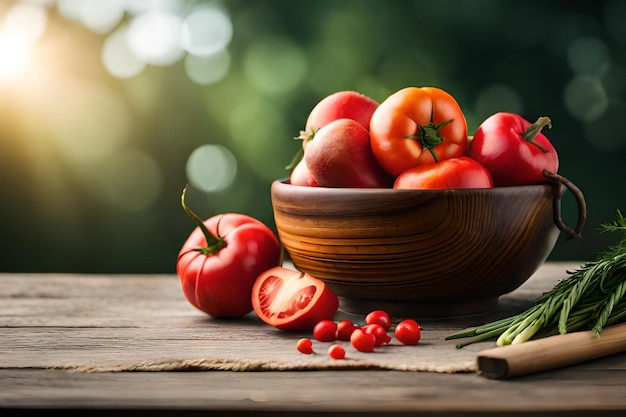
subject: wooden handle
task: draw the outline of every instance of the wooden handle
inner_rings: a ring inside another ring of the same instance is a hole
[[[489,349],[479,352],[477,356],[477,367],[480,374],[489,378],[498,379],[505,379],[545,371],[621,352],[626,350],[626,323],[607,327],[602,330],[600,337],[596,337],[593,331],[576,332],[529,341],[520,344],[503,346]]]

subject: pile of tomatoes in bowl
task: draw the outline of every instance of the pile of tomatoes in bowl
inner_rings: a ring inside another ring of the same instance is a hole
[[[290,178],[291,185],[332,187],[422,189],[485,188],[503,186],[538,184],[553,179],[559,166],[558,153],[542,131],[544,127],[552,127],[549,117],[539,117],[535,123],[531,123],[518,114],[500,112],[492,115],[481,124],[473,136],[469,136],[465,115],[458,103],[452,95],[437,87],[406,87],[392,94],[379,104],[368,96],[352,91],[340,91],[323,98],[312,110],[299,137],[302,141],[302,150],[293,163]]]

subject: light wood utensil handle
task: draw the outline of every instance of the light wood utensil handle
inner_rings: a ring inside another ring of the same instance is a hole
[[[496,379],[505,379],[549,370],[621,352],[626,351],[626,323],[610,326],[603,329],[599,338],[595,336],[593,331],[576,332],[529,341],[520,344],[503,346],[489,349],[479,352],[477,356],[477,367],[480,374],[486,377]]]

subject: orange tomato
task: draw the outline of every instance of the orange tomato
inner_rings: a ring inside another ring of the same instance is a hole
[[[395,176],[412,167],[436,162],[465,155],[468,149],[467,123],[463,112],[454,97],[445,91],[435,87],[407,87],[391,95],[377,107],[373,115],[370,124],[370,140],[373,153],[377,161],[386,171]]]

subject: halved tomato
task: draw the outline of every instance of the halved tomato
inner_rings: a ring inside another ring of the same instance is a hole
[[[254,310],[261,320],[270,325],[282,330],[291,331],[299,331],[310,330],[321,320],[333,318],[338,309],[339,304],[337,296],[327,287],[325,283],[309,274],[282,267],[274,267],[261,274],[256,280],[252,290],[252,304]]]

